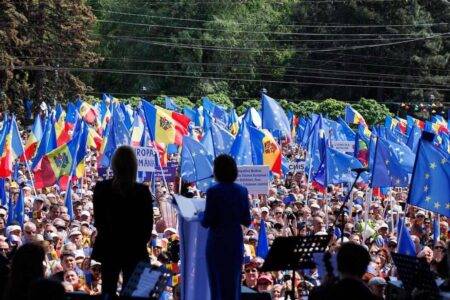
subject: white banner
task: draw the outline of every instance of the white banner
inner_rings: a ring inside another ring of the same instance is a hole
[[[156,168],[156,164],[155,155],[154,149],[150,147],[134,147],[138,165],[138,172],[154,172]]]
[[[355,141],[331,141],[331,147],[341,152],[348,153],[354,153],[355,147]]]
[[[248,189],[249,194],[268,194],[269,188],[269,167],[264,165],[257,165],[253,166],[238,166],[238,177],[236,183],[240,184],[244,186]]]
[[[305,164],[306,164],[305,160],[297,160],[295,161],[291,161],[289,164],[289,171],[293,173],[304,173],[305,171]]]

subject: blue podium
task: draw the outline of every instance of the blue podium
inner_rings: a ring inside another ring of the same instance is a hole
[[[178,211],[178,222],[180,238],[181,284],[180,282],[181,299],[186,300],[195,300],[199,299],[210,300],[210,291],[209,286],[205,252],[208,229],[201,226],[198,214],[204,211],[206,201],[202,198],[187,198],[176,194],[175,199]]]

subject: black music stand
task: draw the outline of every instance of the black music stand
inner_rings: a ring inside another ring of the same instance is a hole
[[[300,236],[286,237],[279,237],[275,239],[270,249],[263,265],[260,271],[272,271],[291,270],[293,271],[292,278],[292,284],[291,299],[295,299],[295,271],[301,269],[309,269],[315,266],[312,253],[325,252],[332,235],[313,235],[315,236],[298,237]]]
[[[121,296],[135,297],[139,297],[149,299],[154,299],[156,300],[160,298],[161,294],[165,289],[168,284],[171,274],[166,268],[162,267],[158,267],[152,266],[147,262],[140,262],[136,267],[133,273],[128,282],[121,292]]]
[[[425,291],[429,293],[430,299],[434,299],[439,297],[439,289],[435,281],[433,274],[430,269],[429,265],[422,259],[416,257],[395,253],[391,253],[394,263],[398,270],[399,279],[402,281],[405,291],[410,293],[416,288],[421,291]]]

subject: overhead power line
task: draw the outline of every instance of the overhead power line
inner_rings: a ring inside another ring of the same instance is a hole
[[[334,72],[349,72],[357,74],[369,74],[375,76],[387,76],[419,78],[423,78],[419,76],[413,76],[407,75],[403,76],[395,74],[381,73],[370,72],[350,71],[330,69],[320,69],[309,67],[310,68],[300,67],[289,67],[289,65],[270,65],[264,66],[251,64],[227,63],[200,62],[184,61],[175,61],[153,60],[123,57],[102,57],[104,60],[129,62],[162,64],[185,65],[211,66],[222,67],[241,67],[270,70],[276,68],[281,68],[293,71],[310,69],[311,70],[317,70]],[[367,64],[363,63],[342,61],[301,58],[301,61],[308,62],[316,62],[324,64],[325,63],[329,64],[332,63],[341,64],[343,63],[349,65],[364,66],[384,68],[389,68],[409,70],[421,70],[421,68],[407,67],[392,65]],[[62,56],[52,57],[46,57],[46,60],[55,60],[59,61],[64,60],[70,60],[74,57],[66,56],[62,52]],[[16,57],[20,59],[36,59],[42,57],[31,57],[26,56],[22,57]],[[440,69],[428,69],[431,71],[441,72],[446,70]]]
[[[265,80],[255,79],[237,78],[217,77],[213,77],[171,74],[153,73],[116,69],[105,69],[87,68],[65,67],[37,66],[17,66],[16,69],[29,70],[33,70],[54,71],[58,70],[65,71],[83,72],[96,73],[110,73],[114,74],[137,75],[145,76],[164,77],[182,78],[193,79],[220,80],[227,81],[252,82],[298,85],[332,86],[347,87],[381,88],[390,89],[402,89],[409,90],[423,87],[407,87],[403,86],[381,85],[346,84],[336,83],[305,82],[291,81]],[[432,88],[433,90],[442,91],[450,91],[450,88]],[[8,66],[0,66],[0,68],[4,69]]]
[[[219,47],[205,46],[193,44],[189,44],[173,43],[153,41],[144,40],[128,38],[119,38],[127,41],[131,41],[165,47],[180,48],[194,49],[216,51],[244,52],[249,51],[273,52],[284,51],[289,51],[303,53],[312,53],[331,52],[340,51],[355,50],[388,46],[403,44],[426,40],[441,37],[447,37],[450,33],[447,32],[430,36],[411,39],[403,41],[373,44],[361,45],[345,47],[338,47],[322,49],[298,50],[291,49],[259,48],[247,48],[225,47]]]
[[[409,33],[405,34],[395,33],[319,33],[291,32],[267,31],[236,30],[232,29],[201,28],[199,27],[179,26],[156,24],[130,22],[111,20],[101,19],[97,19],[97,21],[102,23],[121,24],[125,25],[146,27],[150,28],[154,27],[159,28],[164,28],[185,30],[202,31],[224,32],[231,33],[242,33],[269,34],[274,35],[297,36],[414,36],[418,34],[414,33]]]
[[[303,24],[277,24],[277,26],[293,27],[310,28],[379,28],[394,27],[428,27],[446,25],[450,23],[429,23],[407,24],[341,24],[317,23],[313,24],[309,23]],[[104,9],[93,9],[93,11],[112,14],[117,15],[134,16],[157,19],[171,20],[192,22],[205,23],[217,23],[223,21],[229,22],[233,24],[240,25],[249,25],[258,26],[261,24],[254,23],[242,22],[238,22],[231,20],[222,20],[213,16],[217,19],[213,20],[199,19],[187,18],[183,18],[166,16],[132,13],[119,11],[115,11]]]

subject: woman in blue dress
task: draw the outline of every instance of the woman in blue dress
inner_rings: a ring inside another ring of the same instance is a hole
[[[203,226],[209,228],[206,250],[206,257],[211,295],[211,299],[218,300],[227,300],[240,299],[241,287],[241,274],[243,259],[243,237],[241,225],[249,226],[251,221],[248,196],[248,192],[246,188],[233,182],[237,179],[238,172],[236,164],[233,158],[227,155],[220,155],[214,161],[214,176],[217,184],[207,190],[205,212],[202,221]]]

